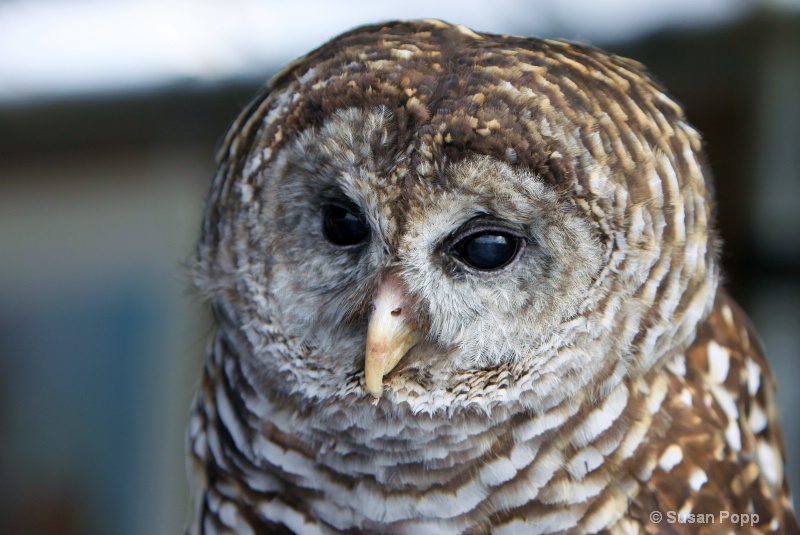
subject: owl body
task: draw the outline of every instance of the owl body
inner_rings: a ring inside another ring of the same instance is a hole
[[[682,110],[635,63],[580,45],[477,33],[435,20],[360,28],[338,38],[287,67],[233,124],[222,149],[199,244],[198,284],[207,294],[217,323],[187,433],[195,499],[189,533],[568,533],[798,532],[786,486],[771,381],[756,338],[744,315],[719,287],[713,213],[699,136],[685,121]],[[713,516],[714,524],[687,522],[701,514]]]

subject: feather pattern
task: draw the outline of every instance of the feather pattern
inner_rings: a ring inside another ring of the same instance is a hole
[[[784,476],[771,379],[752,327],[719,285],[712,201],[699,135],[685,120],[682,109],[636,63],[587,47],[560,42],[481,34],[436,20],[356,28],[286,67],[234,122],[221,149],[198,248],[197,284],[207,295],[217,322],[186,435],[195,496],[189,533],[704,533],[709,526],[671,522],[668,513],[716,515],[711,531],[798,533]],[[380,372],[384,389],[378,394],[365,383],[365,352],[371,351],[376,295],[386,295],[388,280],[403,307],[386,308],[418,336],[399,362]],[[473,269],[460,251],[465,239],[482,234],[514,238],[518,246],[509,261],[496,269]],[[343,246],[326,235],[324,215],[331,205],[348,208],[367,230],[362,244]],[[720,511],[758,519],[744,528]]]

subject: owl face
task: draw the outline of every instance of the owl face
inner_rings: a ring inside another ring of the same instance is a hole
[[[406,366],[440,370],[493,366],[532,356],[557,333],[562,322],[578,314],[601,265],[603,250],[594,232],[575,207],[531,173],[484,155],[470,155],[459,162],[443,162],[435,181],[425,182],[409,177],[407,146],[398,151],[395,119],[387,109],[363,110],[348,108],[326,119],[319,128],[308,129],[280,153],[267,173],[262,216],[264,232],[260,246],[282,326],[291,339],[308,350],[318,365],[349,368],[351,374],[363,369],[368,323],[375,312],[374,295],[387,276],[394,277],[408,302],[402,314],[419,333],[419,342],[408,356]]]
[[[241,332],[242,354],[250,355],[274,390],[319,397],[379,398],[387,385],[389,403],[401,403],[464,389],[469,382],[507,384],[515,394],[534,385],[531,404],[541,406],[555,383],[562,397],[603,389],[607,378],[642,373],[687,347],[697,323],[711,305],[717,277],[712,236],[708,231],[711,214],[696,134],[683,120],[682,111],[631,62],[560,42],[525,41],[525,47],[512,48],[504,37],[482,36],[451,26],[421,37],[399,23],[378,33],[344,35],[337,47],[311,54],[272,80],[267,97],[255,100],[231,129],[210,201],[200,251],[202,273],[217,286],[212,289],[222,320]],[[488,394],[488,389],[470,388],[465,403]],[[239,247],[218,247],[232,236]],[[505,53],[493,52],[499,41]]]

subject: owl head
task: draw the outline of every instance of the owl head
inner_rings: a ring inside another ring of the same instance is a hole
[[[280,72],[232,125],[220,152],[200,242],[198,280],[208,294],[220,330],[241,361],[258,372],[260,386],[276,395],[363,402],[376,398],[388,406],[404,404],[419,412],[479,406],[486,410],[511,401],[533,409],[543,409],[570,395],[604,395],[625,376],[647,374],[681,353],[691,341],[697,324],[712,304],[718,279],[710,194],[706,183],[700,137],[686,122],[681,108],[634,62],[577,44],[482,34],[435,20],[360,28],[336,38]]]

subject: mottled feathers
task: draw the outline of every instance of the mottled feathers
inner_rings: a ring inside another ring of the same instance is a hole
[[[287,66],[240,115],[223,143],[198,246],[197,282],[212,305],[216,326],[187,433],[195,497],[189,533],[659,533],[798,532],[786,486],[772,381],[752,326],[720,286],[712,197],[699,134],[687,123],[682,110],[636,63],[587,47],[561,42],[482,34],[436,20],[357,28]],[[669,514],[713,514],[715,524],[670,523]],[[742,527],[721,511],[756,519]]]

